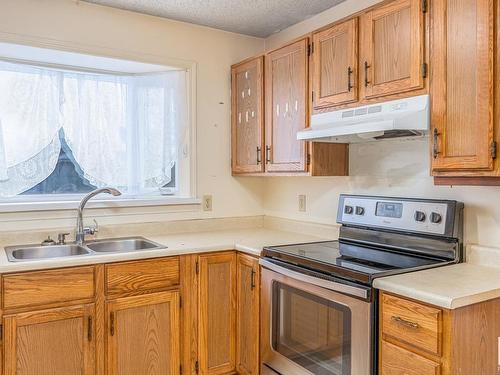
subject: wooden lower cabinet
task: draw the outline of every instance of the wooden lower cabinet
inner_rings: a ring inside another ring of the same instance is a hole
[[[54,375],[58,374],[71,375],[88,375],[95,374],[95,325],[94,304],[83,305],[14,314],[4,316],[4,375]]]
[[[234,372],[236,367],[236,252],[229,252],[201,255],[199,259],[199,369],[201,375],[224,374]]]
[[[145,295],[121,298],[107,303],[107,375],[135,375],[140,374],[155,375],[180,374],[180,352],[179,291],[168,291]]]
[[[379,372],[383,375],[490,375],[498,373],[497,364],[498,338],[500,334],[500,299],[491,300],[451,310],[441,308],[383,292],[380,296],[380,329]]]
[[[246,375],[255,375],[259,374],[259,348],[260,306],[260,274],[258,258],[242,254],[238,254],[237,259],[237,333],[236,360],[236,368],[239,374]]]

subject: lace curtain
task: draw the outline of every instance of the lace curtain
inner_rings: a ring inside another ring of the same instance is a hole
[[[85,177],[91,184],[99,187],[107,185],[117,187],[129,194],[137,194],[163,186],[171,180],[170,172],[177,159],[186,136],[186,77],[184,71],[174,71],[144,75],[121,76],[106,74],[94,74],[42,68],[0,61],[0,196],[13,196],[28,190],[47,178],[55,169],[60,151],[59,131],[63,128],[65,140]]]

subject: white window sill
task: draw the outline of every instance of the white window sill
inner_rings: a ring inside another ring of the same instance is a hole
[[[197,198],[179,197],[158,197],[138,198],[106,199],[99,199],[95,198],[91,200],[86,204],[86,208],[112,208],[133,207],[156,206],[167,206],[190,205],[201,205],[201,199]],[[0,202],[0,213],[17,212],[44,211],[67,210],[74,210],[78,208],[80,200],[60,200],[48,201]]]

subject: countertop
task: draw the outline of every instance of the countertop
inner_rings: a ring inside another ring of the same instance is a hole
[[[9,262],[6,255],[5,251],[0,251],[0,273],[57,268],[122,261],[197,253],[209,252],[233,249],[254,255],[259,256],[264,246],[320,241],[330,239],[315,235],[293,232],[284,230],[264,228],[217,230],[159,235],[144,235],[149,239],[166,246],[164,249],[151,250],[122,253],[111,253],[81,256],[22,262]]]
[[[374,280],[374,287],[378,289],[447,309],[454,309],[500,297],[500,249],[472,245],[467,248],[466,263],[453,265],[381,278]]]

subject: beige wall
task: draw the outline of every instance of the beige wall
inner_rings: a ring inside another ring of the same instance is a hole
[[[195,62],[197,67],[197,133],[198,195],[213,194],[213,211],[208,213],[202,212],[199,207],[158,207],[96,210],[88,215],[96,215],[102,223],[150,221],[163,219],[254,215],[262,213],[263,183],[257,179],[232,179],[230,172],[230,65],[264,49],[264,40],[208,28],[71,0],[0,0],[0,41],[17,41],[38,46],[54,46],[58,48],[124,58],[136,58],[152,62]],[[76,214],[72,211],[53,211],[40,213],[0,214],[0,230],[9,230],[23,228],[54,227],[71,224]]]
[[[429,197],[461,200],[466,204],[465,219],[465,234],[467,242],[500,247],[500,187],[435,187],[429,173],[429,163],[428,138],[411,141],[383,141],[361,145],[353,145],[350,149],[350,177],[318,178],[271,178],[266,181],[264,204],[265,213],[282,217],[331,223],[335,221],[339,193],[371,194],[376,195]],[[378,2],[378,0],[350,0],[270,37],[266,41],[266,49],[270,50],[283,44],[287,41],[309,32]],[[307,194],[307,211],[303,213],[298,211],[298,194]]]

